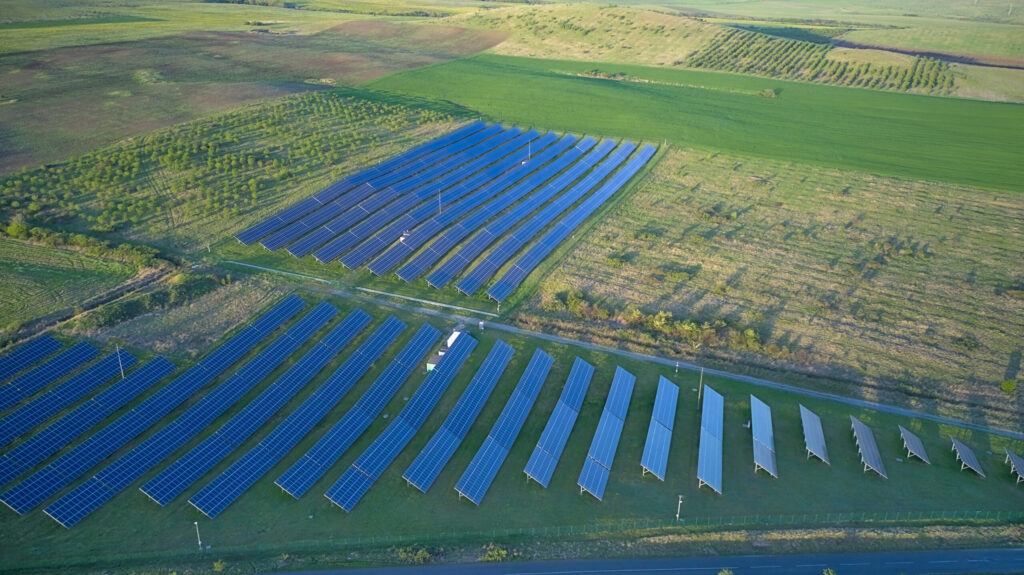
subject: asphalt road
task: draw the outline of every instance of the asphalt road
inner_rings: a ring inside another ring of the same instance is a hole
[[[986,573],[1024,573],[1024,548],[998,549],[807,555],[672,558],[664,559],[628,559],[518,563],[484,563],[412,567],[401,567],[305,572],[305,575],[408,575],[420,573],[435,575],[447,574],[456,575],[635,575],[657,574],[717,575],[722,569],[730,569],[735,574],[821,575],[824,569],[831,568],[838,575],[931,575],[953,573],[981,574]]]

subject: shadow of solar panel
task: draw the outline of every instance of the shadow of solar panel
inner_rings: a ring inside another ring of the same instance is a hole
[[[723,438],[724,398],[712,388],[704,385],[703,392],[703,400],[698,460],[698,487],[706,485],[722,495],[722,462]]]
[[[69,444],[83,433],[132,400],[155,383],[174,371],[174,366],[164,358],[158,357],[139,368],[63,417],[13,448],[0,458],[0,485],[4,485]]]
[[[99,351],[91,345],[85,342],[80,342],[30,370],[14,378],[7,384],[0,386],[0,411],[6,410],[84,365],[98,355]]]
[[[0,382],[7,380],[22,371],[39,362],[46,357],[60,349],[63,345],[47,334],[22,344],[4,354],[0,359]]]
[[[972,449],[968,446],[955,438],[951,438],[952,442],[952,449],[956,454],[958,460],[962,463],[961,470],[969,468],[981,477],[985,477],[985,474],[980,463]]]
[[[864,471],[870,469],[882,477],[887,479],[887,476],[872,430],[852,416],[850,416],[853,433],[864,467]]]
[[[826,446],[823,431],[819,417],[801,404],[800,409],[802,425],[805,441],[805,447],[809,458],[813,455],[827,464],[830,464]]]
[[[138,359],[128,353],[120,350],[86,367],[77,374],[31,401],[22,405],[7,415],[0,419],[0,446],[4,446],[80,399],[125,370],[132,368]]]
[[[908,430],[901,425],[898,425],[904,445],[908,453],[908,457],[913,456],[918,458],[928,464],[931,464],[928,457],[923,444],[919,437]]]

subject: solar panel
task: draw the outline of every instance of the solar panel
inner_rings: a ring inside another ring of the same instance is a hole
[[[489,435],[482,445],[457,483],[455,489],[461,497],[465,497],[475,504],[479,505],[508,455],[508,449],[496,441]]]
[[[1024,458],[1022,458],[1014,452],[1004,447],[1006,458],[1004,462],[1010,464],[1011,470],[1011,475],[1017,475],[1016,484],[1018,484],[1024,481]]]
[[[603,499],[604,490],[609,474],[597,473],[593,468],[594,462],[610,472],[621,434],[635,382],[635,377],[621,367],[617,367],[605,404],[604,409],[593,438],[584,467],[581,472],[578,482],[582,493],[586,490],[599,500]]]
[[[289,401],[347,345],[370,322],[371,317],[361,310],[354,310],[310,350],[256,398],[215,432],[140,488],[142,492],[162,506],[167,504],[225,458],[263,425]]]
[[[805,447],[807,451],[807,457],[809,458],[813,455],[827,464],[830,464],[820,418],[815,413],[800,405],[801,420],[805,441]]]
[[[698,461],[698,487],[706,485],[722,495],[722,465],[724,414],[724,398],[717,392],[708,386],[703,386],[703,400]]]
[[[770,407],[755,396],[751,395],[751,428],[752,432],[755,473],[759,468],[764,470],[774,477],[778,477],[772,420]]]
[[[405,325],[391,315],[368,339],[358,350],[294,411],[247,454],[214,479],[189,499],[190,503],[209,517],[215,517],[250,487],[303,439],[347,393],[397,337]],[[405,348],[416,347],[425,355],[430,345],[440,337],[440,331],[425,323]],[[433,334],[431,340],[418,337],[423,333]]]
[[[678,386],[665,378],[660,377],[647,437],[641,460],[642,473],[650,472],[664,482],[665,478],[678,397]]]
[[[498,340],[439,429],[402,476],[407,482],[426,493],[457,449],[505,370],[514,352],[513,348],[501,340]]]
[[[884,478],[888,478],[873,434],[871,429],[854,417],[850,415],[851,424],[856,442],[864,465],[865,472],[869,469],[874,471]]]
[[[62,345],[50,335],[47,334],[21,344],[0,357],[0,382],[4,381],[42,360],[49,355],[60,349]]]
[[[4,485],[69,444],[83,433],[132,400],[154,384],[174,371],[174,366],[164,358],[158,357],[135,370],[124,379],[112,385],[55,422],[21,443],[0,457],[0,485]]]
[[[327,491],[327,497],[349,512],[404,448],[417,432],[477,343],[469,334],[462,333],[442,358],[435,369],[431,371],[403,409],[385,430],[353,463],[349,473],[358,471],[370,478],[370,482],[359,481],[360,490],[355,491],[350,489],[344,476]],[[333,493],[343,494],[336,502],[332,497]]]
[[[18,376],[5,385],[0,386],[0,412],[15,405],[23,399],[32,395],[67,375],[91,360],[99,354],[98,350],[87,342],[81,342],[55,356],[34,368]]]
[[[930,461],[925,450],[923,443],[918,436],[908,430],[901,425],[898,425],[904,445],[908,453],[908,458],[912,456],[916,457],[930,465]]]
[[[85,368],[77,374],[28,403],[24,404],[0,420],[0,446],[7,445],[15,439],[80,399],[120,373],[122,369],[129,369],[138,361],[135,357],[126,352],[120,350]]]
[[[220,374],[196,364],[130,411],[84,441],[73,449],[0,496],[10,506],[30,510],[132,440]],[[264,332],[272,325],[265,321],[269,316],[282,325],[295,313],[295,299],[288,297],[211,353],[220,355],[217,366],[227,363],[231,358],[241,358],[263,339],[251,326],[258,323]],[[49,515],[68,528],[105,501],[92,498],[92,492],[83,488],[69,493],[47,508]],[[75,512],[68,516],[61,515],[66,508]],[[116,488],[107,484],[108,489]]]
[[[571,166],[549,183],[545,184],[547,179],[535,182],[529,190],[523,191],[524,196],[539,186],[540,189],[516,205],[500,204],[491,211],[482,213],[470,225],[461,224],[452,232],[435,241],[410,264],[424,271],[453,249],[466,237],[493,216],[499,216],[471,239],[450,259],[427,277],[427,284],[439,289],[449,282],[499,237],[563,190],[606,156],[615,146],[614,142],[605,140],[582,159]],[[419,275],[407,276],[401,270],[398,275],[409,282]]]
[[[957,459],[962,463],[961,470],[969,468],[980,476],[985,478],[985,474],[980,463],[972,449],[968,446],[955,438],[951,438],[952,442],[952,449],[956,454]]]
[[[504,301],[548,255],[578,227],[631,179],[647,162],[656,153],[652,146],[645,146],[621,169],[617,172],[604,184],[545,234],[487,291],[489,297],[499,302]]]
[[[477,121],[447,135],[411,149],[404,153],[355,175],[335,183],[328,187],[326,195],[322,192],[310,197],[239,233],[235,236],[242,244],[249,245],[330,201],[353,186],[369,180],[378,175],[395,169],[402,165],[480,130],[485,127],[485,123]]]

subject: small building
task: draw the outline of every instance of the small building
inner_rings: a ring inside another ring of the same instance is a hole
[[[439,349],[437,353],[429,358],[426,363],[426,368],[427,372],[431,372],[440,360],[454,343],[458,337],[463,332],[456,330],[449,336],[445,342]]]

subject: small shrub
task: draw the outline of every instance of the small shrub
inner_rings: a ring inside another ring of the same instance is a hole
[[[423,565],[431,559],[431,554],[426,548],[419,546],[411,546],[396,549],[396,555],[400,562],[412,565]]]
[[[1016,381],[1012,379],[1006,379],[1001,384],[1001,388],[1004,393],[1008,394],[1012,394],[1016,389]]]
[[[218,573],[224,571],[227,565],[224,560],[218,560],[213,563],[213,571]]]
[[[507,560],[509,556],[509,553],[507,549],[500,547],[492,543],[485,546],[485,552],[481,559],[482,561],[491,562],[501,562]]]

